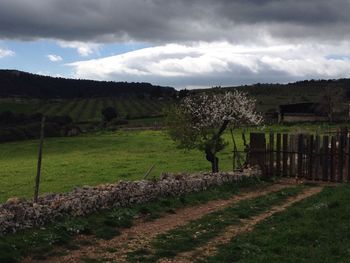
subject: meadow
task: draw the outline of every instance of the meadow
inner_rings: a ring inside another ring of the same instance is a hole
[[[156,165],[149,177],[158,176],[162,172],[181,172],[210,171],[210,163],[206,161],[204,154],[196,150],[187,151],[178,149],[173,141],[162,131],[119,131],[117,132],[100,132],[72,138],[47,138],[44,143],[42,172],[41,193],[69,191],[77,186],[116,182],[121,179],[128,180],[142,179],[147,170],[154,164]],[[0,144],[0,203],[12,196],[30,197],[33,191],[36,168],[38,144],[37,140],[17,142]],[[229,145],[220,155],[222,170],[232,170],[232,159],[231,148]],[[237,132],[237,140],[241,135]]]
[[[105,183],[111,183],[121,180],[134,180],[141,179],[151,166],[156,165],[149,177],[150,178],[159,176],[162,172],[185,172],[210,171],[210,164],[205,158],[204,154],[197,150],[186,151],[178,148],[165,131],[152,131],[148,130],[134,131],[121,131],[109,132],[104,131],[85,134],[77,137],[51,138],[45,139],[43,152],[42,179],[40,189],[41,193],[70,191],[75,187],[85,185],[95,185]],[[0,144],[0,202],[6,201],[10,197],[16,196],[28,198],[32,196],[36,171],[38,144],[38,139]],[[256,130],[268,132],[272,130],[276,132],[328,132],[338,126],[333,126],[313,124],[303,125],[279,126],[267,126]],[[219,153],[220,163],[220,170],[232,171],[232,143],[231,136],[228,131],[224,136],[228,144],[224,150]],[[243,150],[242,133],[242,128],[234,131],[235,140],[239,149]],[[250,130],[246,130],[248,140]]]

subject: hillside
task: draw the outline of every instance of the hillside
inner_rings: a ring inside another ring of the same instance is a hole
[[[163,114],[163,109],[174,102],[177,96],[182,97],[189,93],[212,92],[222,92],[237,89],[246,91],[257,100],[257,109],[262,112],[274,111],[282,104],[309,102],[318,102],[321,92],[327,87],[336,87],[345,89],[346,101],[350,96],[350,79],[328,80],[308,80],[285,84],[259,84],[230,87],[216,87],[209,89],[193,90],[189,91],[183,90],[179,92],[172,88],[168,87],[155,86],[145,83],[109,82],[103,81],[81,80],[48,77],[12,70],[0,70],[0,111],[11,111],[17,113],[42,113],[46,115],[68,115],[76,122],[97,121],[101,120],[101,110],[105,107],[110,106],[115,107],[122,118],[139,119],[159,117]]]
[[[176,96],[177,92],[174,88],[168,87],[157,86],[147,83],[135,83],[104,81],[99,81],[75,79],[58,78],[33,74],[15,70],[0,70],[0,97],[16,97],[39,98],[47,99],[50,98],[81,98],[104,97],[150,97],[154,98],[167,97],[172,97]]]
[[[284,84],[279,84],[259,83],[252,85],[248,85],[225,87],[215,87],[208,89],[192,90],[191,93],[210,92],[215,92],[213,93],[229,91],[235,89],[246,91],[247,93],[256,98],[258,110],[264,112],[277,109],[280,104],[287,104],[311,102],[318,102],[320,99],[320,94],[327,87],[336,88],[340,88],[344,90],[345,94],[344,100],[348,101],[350,97],[350,79],[339,79],[337,80],[307,80]]]

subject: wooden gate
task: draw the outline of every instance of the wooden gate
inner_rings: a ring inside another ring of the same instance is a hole
[[[336,182],[350,182],[350,139],[347,130],[343,131],[333,135],[293,134],[272,133],[268,134],[262,133],[250,133],[249,163],[253,165],[259,165],[266,176],[279,176],[304,178],[310,180],[316,180]]]

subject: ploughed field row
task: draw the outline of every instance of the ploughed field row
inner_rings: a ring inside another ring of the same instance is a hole
[[[30,100],[14,101],[9,99],[0,101],[0,111],[10,110],[11,111],[21,113],[34,113],[38,112],[49,116],[52,115],[69,115],[75,122],[92,121],[101,121],[101,112],[103,108],[110,106],[115,107],[121,118],[137,118],[159,116],[163,114],[164,107],[170,104],[168,100],[155,99],[147,98],[143,99],[137,98],[87,98],[85,99],[53,100],[46,101]]]
[[[133,118],[149,116],[157,116],[162,115],[163,109],[167,102],[162,100],[142,99],[130,98],[132,99],[106,98],[92,98],[90,99],[79,99],[63,101],[51,103],[46,103],[40,106],[37,111],[49,115],[69,115],[75,121],[99,121],[101,118],[101,112],[103,108],[111,106],[115,108],[121,117],[128,118]]]

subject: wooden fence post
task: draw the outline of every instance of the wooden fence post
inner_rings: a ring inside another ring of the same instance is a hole
[[[288,134],[283,134],[283,156],[282,154],[283,162],[282,175],[285,177],[289,176],[288,175],[288,143]]]
[[[319,172],[319,167],[321,162],[320,153],[320,136],[318,135],[316,135],[315,144],[315,155],[314,159],[315,161],[314,174],[313,178],[314,180],[318,180],[320,179]]]
[[[338,155],[339,155],[338,162],[338,176],[337,180],[338,182],[342,182],[343,181],[344,161],[344,148],[346,140],[346,138],[343,132],[342,132],[340,136],[339,144],[339,148]]]
[[[279,132],[277,135],[276,155],[276,176],[280,176],[281,174],[281,135]]]
[[[322,180],[324,181],[328,181],[328,165],[329,159],[328,161],[329,145],[329,138],[328,136],[324,136],[323,139],[323,144],[322,161]]]
[[[289,174],[291,176],[295,176],[295,144],[295,135],[290,135],[290,140],[289,147],[290,157]]]
[[[299,178],[303,178],[303,160],[304,144],[303,140],[304,138],[303,134],[299,134],[298,139],[298,170],[297,177]]]
[[[331,138],[331,147],[330,164],[330,181],[333,182],[335,181],[336,167],[335,163],[336,159],[336,138],[337,137],[333,136]]]
[[[308,179],[311,180],[313,179],[313,162],[314,158],[313,154],[314,146],[314,137],[315,136],[311,135],[309,136],[308,137]]]
[[[250,164],[253,165],[259,165],[262,170],[263,174],[266,176],[267,175],[266,162],[266,142],[265,133],[251,133],[250,136]]]
[[[348,154],[347,159],[347,169],[348,167],[347,176],[347,181],[350,182],[350,138],[347,138],[348,145],[347,146],[347,150]]]
[[[274,166],[274,133],[272,132],[270,132],[269,145],[269,170],[270,176],[274,177],[274,169],[275,171]]]
[[[34,200],[34,203],[37,203],[38,199],[39,192],[39,188],[41,175],[41,169],[42,155],[42,151],[44,139],[44,134],[45,120],[45,116],[43,116],[42,119],[41,123],[40,138],[38,155],[37,172],[35,180]]]

